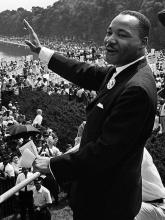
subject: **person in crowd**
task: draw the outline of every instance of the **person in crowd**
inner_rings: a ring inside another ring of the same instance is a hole
[[[21,220],[26,220],[26,214],[28,210],[29,219],[32,220],[34,219],[35,220],[34,216],[33,201],[33,191],[34,185],[32,181],[31,183],[26,186],[23,188],[17,193],[16,192],[16,196],[18,196],[19,204],[20,210]],[[28,170],[30,169],[28,168],[22,167],[22,172],[19,174],[18,175],[16,181],[16,185],[23,181],[31,176],[32,176],[32,172]]]
[[[40,77],[37,79],[37,83],[36,81],[35,87],[38,87],[36,88],[41,89],[42,85],[42,78]]]
[[[0,163],[0,170],[3,171],[5,180],[7,178],[14,178],[15,176],[14,168],[13,167],[10,163],[10,161],[11,159],[9,155],[4,155],[3,158],[3,162]]]
[[[77,134],[75,140],[74,146],[76,146],[80,145],[81,140],[83,131],[86,123],[86,121],[83,121],[78,128]]]
[[[47,92],[48,84],[48,80],[45,78],[43,78],[42,86],[42,90],[45,92]]]
[[[76,98],[78,102],[82,102],[82,95],[84,91],[84,89],[82,88],[80,89],[78,89],[76,94]]]
[[[165,133],[165,101],[162,105],[161,109],[160,110],[160,122],[162,129],[162,133]]]
[[[157,111],[155,117],[155,119],[153,128],[153,132],[155,133],[162,134],[162,127],[160,122],[159,111]]]
[[[49,150],[48,152],[48,149],[46,149],[46,153],[50,156],[55,157],[55,156],[59,156],[63,153],[54,145],[54,141],[55,142],[52,136],[49,136],[47,139],[47,143]],[[49,153],[50,151],[51,155],[49,155]]]
[[[19,176],[17,175],[21,172],[21,168],[19,164],[19,158],[17,154],[13,154],[11,158],[12,162],[11,163],[12,167],[13,165],[15,176]]]
[[[49,206],[52,204],[52,200],[51,197],[50,192],[47,188],[42,185],[42,178],[40,177],[34,180],[34,184],[35,188],[34,187],[33,192],[34,206],[35,220],[51,220],[51,214],[49,210]]]
[[[7,110],[7,109],[4,105],[3,107],[2,105],[1,110],[2,115],[4,115]]]
[[[104,41],[106,50],[106,60],[110,65],[106,67],[100,67],[77,61],[66,58],[50,49],[41,46],[39,39],[33,29],[25,19],[24,24],[30,35],[30,40],[26,42],[33,52],[37,53],[42,62],[48,63],[48,68],[70,81],[85,89],[98,91],[97,97],[87,107],[87,121],[84,129],[79,151],[75,153],[64,154],[58,157],[51,158],[38,156],[33,166],[41,172],[45,172],[52,173],[59,184],[65,181],[73,181],[70,203],[73,211],[73,220],[93,219],[97,220],[114,219],[133,220],[140,210],[142,200],[141,197],[142,192],[141,177],[141,165],[144,145],[152,131],[156,111],[157,99],[157,94],[155,82],[152,72],[146,61],[145,54],[150,28],[150,22],[145,16],[138,12],[126,10],[122,12],[113,19],[108,27]]]
[[[33,121],[32,125],[35,126],[41,126],[43,118],[42,115],[42,110],[41,109],[37,109],[37,114]]]
[[[163,185],[161,178],[157,169],[150,154],[149,153],[145,147],[144,149],[141,173],[142,171],[142,205],[139,213],[136,217],[135,220],[165,220],[165,206],[164,202],[165,194],[165,188]]]
[[[23,84],[25,88],[28,88],[32,86],[30,81],[26,75],[24,78]]]

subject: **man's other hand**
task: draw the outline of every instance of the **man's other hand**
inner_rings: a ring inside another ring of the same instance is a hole
[[[49,165],[50,163],[50,159],[49,157],[45,157],[37,156],[34,162],[33,163],[33,168],[36,172],[36,170],[42,173],[50,173]]]

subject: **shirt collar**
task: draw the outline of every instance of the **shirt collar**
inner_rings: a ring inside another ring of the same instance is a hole
[[[130,63],[120,67],[116,67],[116,75],[117,75],[122,71],[128,67],[132,65],[140,60],[141,60],[146,56],[143,56]]]
[[[42,185],[41,188],[38,190],[36,190],[37,192],[42,193],[43,189]]]

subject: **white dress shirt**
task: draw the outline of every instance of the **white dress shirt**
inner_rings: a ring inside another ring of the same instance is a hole
[[[3,171],[3,169],[5,173],[5,176],[12,177],[16,176],[15,175],[14,169],[12,165],[9,163],[5,166],[5,170],[4,170],[4,166],[3,162],[1,162],[0,165],[0,170]]]
[[[41,186],[40,190],[37,191],[35,186],[33,190],[34,205],[37,206],[41,207],[42,206],[46,204],[50,204],[52,203],[51,194],[50,196],[50,191],[46,188],[43,186]]]

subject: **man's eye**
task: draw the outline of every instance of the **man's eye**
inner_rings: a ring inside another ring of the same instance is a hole
[[[128,36],[124,33],[119,33],[118,36],[121,37],[126,37]]]
[[[112,32],[106,32],[108,33],[105,35],[110,36],[112,35]]]

